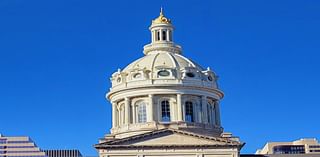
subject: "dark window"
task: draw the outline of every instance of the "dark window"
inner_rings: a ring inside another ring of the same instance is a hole
[[[186,111],[185,120],[188,122],[194,122],[193,109],[193,103],[189,101],[188,100],[185,104],[185,113]]]
[[[170,120],[170,104],[168,100],[165,100],[161,102],[162,120],[164,122],[169,122]]]
[[[195,77],[194,73],[189,72],[185,74],[187,75],[187,76],[192,78]]]
[[[214,81],[213,80],[212,76],[208,76],[208,80],[210,81]]]
[[[305,154],[305,147],[302,145],[280,145],[282,146],[277,146],[273,147],[273,150],[274,154]]]
[[[162,37],[163,39],[162,38],[163,41],[167,40],[166,31],[162,31]]]

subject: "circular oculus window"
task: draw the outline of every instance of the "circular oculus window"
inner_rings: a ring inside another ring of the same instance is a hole
[[[214,81],[213,80],[212,76],[208,76],[208,80],[210,81]]]
[[[190,72],[186,73],[186,77],[187,76],[192,78],[195,77],[195,74]]]
[[[133,77],[136,78],[141,78],[141,73],[136,73],[136,75],[135,73]]]
[[[169,76],[170,74],[170,72],[166,70],[162,70],[158,72],[158,75],[161,76]]]

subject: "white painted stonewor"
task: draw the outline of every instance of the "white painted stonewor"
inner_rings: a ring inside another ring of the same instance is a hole
[[[130,64],[122,70],[119,70],[113,74],[111,78],[112,86],[106,96],[113,104],[113,119],[111,134],[120,137],[125,137],[130,135],[143,133],[147,131],[166,128],[182,129],[195,132],[201,131],[202,134],[213,136],[220,136],[223,130],[220,124],[219,102],[223,97],[223,93],[217,87],[217,77],[214,72],[209,69],[205,69],[183,55],[181,47],[173,42],[172,37],[174,29],[170,21],[158,22],[154,20],[150,27],[151,35],[151,43],[144,47],[144,56],[138,59]],[[146,106],[145,114],[144,110],[140,110],[136,104],[138,101],[143,102]],[[146,115],[146,122],[142,123],[138,123],[138,115]],[[161,105],[169,102],[168,107],[164,112],[165,108]],[[213,102],[213,107],[207,107],[208,102]],[[190,103],[186,109],[186,102]]]
[[[220,120],[220,101],[223,97],[223,93],[218,89],[217,82],[217,77],[214,72],[209,69],[204,69],[198,64],[183,55],[181,47],[173,42],[173,27],[170,20],[166,18],[161,10],[159,17],[152,21],[152,25],[149,28],[151,32],[151,43],[144,47],[144,56],[130,64],[122,70],[119,70],[113,74],[111,78],[112,86],[106,96],[108,100],[112,102],[112,127],[111,132],[99,139],[99,143],[94,146],[99,152],[99,157],[208,157],[240,157],[239,153],[244,144],[240,142],[239,138],[234,136],[230,133],[222,133],[223,131]]]

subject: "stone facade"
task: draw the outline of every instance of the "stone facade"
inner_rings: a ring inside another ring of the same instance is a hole
[[[239,151],[243,145],[238,138],[233,137],[229,134],[224,134],[220,118],[220,101],[223,97],[223,92],[218,89],[217,82],[217,76],[210,68],[204,69],[198,64],[183,56],[181,46],[177,45],[173,42],[173,27],[170,20],[164,16],[161,10],[160,16],[153,21],[150,27],[151,35],[151,43],[144,47],[144,56],[130,64],[125,68],[114,73],[111,78],[112,86],[109,92],[105,97],[112,102],[112,126],[111,133],[102,138],[95,147],[99,150],[99,154],[104,157],[117,156],[177,156],[209,156],[235,157],[239,156]]]

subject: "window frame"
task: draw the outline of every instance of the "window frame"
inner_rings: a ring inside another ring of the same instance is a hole
[[[164,100],[160,100],[160,118],[161,122],[171,122],[171,106],[170,99],[162,99]],[[168,118],[167,120],[163,118]],[[168,103],[165,103],[166,102]]]

